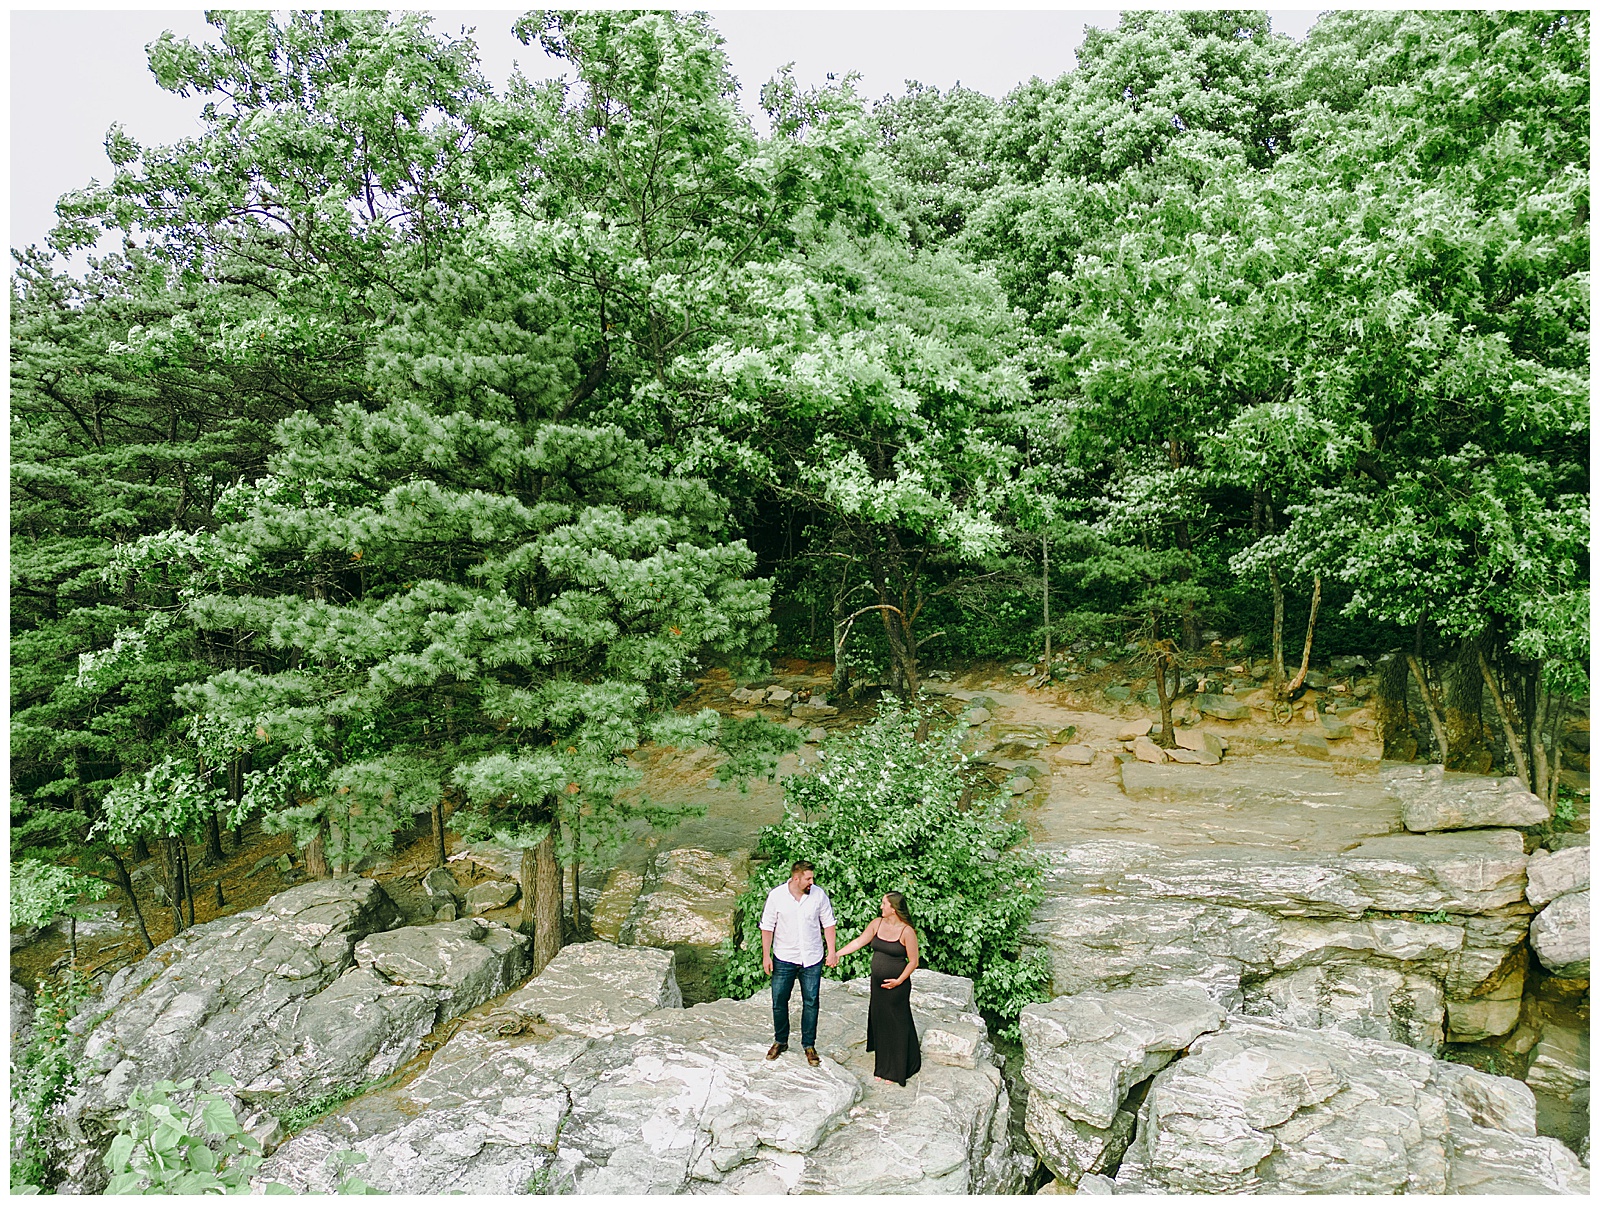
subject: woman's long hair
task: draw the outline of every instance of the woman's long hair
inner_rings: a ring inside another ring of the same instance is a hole
[[[897,918],[906,926],[914,928],[908,910],[906,898],[902,893],[895,891],[889,891],[885,896]]]

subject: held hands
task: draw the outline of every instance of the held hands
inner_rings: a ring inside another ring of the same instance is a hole
[[[830,968],[837,967],[842,959],[837,952],[829,952],[825,959],[825,965]]]

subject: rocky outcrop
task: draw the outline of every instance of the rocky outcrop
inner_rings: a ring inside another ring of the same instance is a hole
[[[1571,1152],[1554,1139],[1535,1136],[1532,1094],[1516,1080],[1484,1075],[1401,1045],[1347,1034],[1232,1017],[1216,1032],[1199,1037],[1187,1055],[1154,1076],[1138,1114],[1137,1131],[1116,1175],[1117,1191],[1167,1193],[1588,1193],[1589,1175]]]
[[[796,1051],[769,1063],[770,999],[764,990],[745,1001],[721,1000],[688,1009],[660,1005],[674,998],[670,956],[661,951],[590,944],[565,949],[539,977],[455,1034],[413,1082],[357,1099],[286,1143],[264,1166],[261,1177],[304,1191],[328,1191],[337,1177],[329,1156],[350,1146],[368,1156],[361,1177],[382,1190],[411,1192],[746,1193],[1015,1192],[1032,1164],[1011,1148],[1007,1131],[1008,1101],[981,1019],[972,1012],[971,982],[920,970],[913,979],[913,1009],[923,1036],[925,1067],[907,1088],[873,1083],[864,1046],[866,984],[824,983],[818,1046],[824,1062],[812,1069]]]
[[[1549,808],[1516,777],[1498,778],[1446,771],[1439,765],[1397,765],[1384,768],[1382,778],[1385,788],[1400,800],[1404,827],[1413,832],[1534,826],[1549,820]]]
[[[322,1094],[386,1076],[410,1058],[439,1019],[489,990],[503,990],[519,972],[526,939],[480,920],[386,932],[397,911],[379,884],[366,878],[346,877],[307,883],[276,896],[265,905],[187,930],[112,978],[102,999],[75,1022],[82,1034],[82,1082],[64,1109],[62,1134],[70,1187],[93,1191],[104,1178],[97,1156],[132,1088],[165,1079],[203,1078],[211,1071],[227,1073],[238,1085],[227,1090],[242,1117],[257,1120]]]
[[[1159,988],[1138,988],[1109,993],[1090,992],[1024,1008],[1019,1021],[1025,1055],[1023,1074],[1029,1088],[1025,1127],[1039,1157],[1065,1186],[1076,1186],[1083,1177],[1116,1166],[1134,1135],[1134,1113],[1122,1108],[1130,1091],[1183,1051],[1201,1034],[1219,1028],[1225,1013],[1200,988]]]
[[[1542,908],[1560,896],[1574,892],[1588,890],[1590,886],[1590,848],[1586,845],[1569,847],[1553,853],[1545,849],[1536,850],[1530,857],[1527,868],[1528,884],[1525,897],[1534,908]]]
[[[1050,954],[1056,994],[1182,984],[1200,988],[1225,1009],[1307,1026],[1333,1026],[1359,1036],[1389,1038],[1434,1052],[1448,1036],[1462,1041],[1511,1030],[1516,1024],[1524,963],[1519,947],[1528,925],[1521,835],[1505,829],[1479,832],[1369,838],[1343,854],[1233,846],[1180,854],[1153,845],[1104,840],[1048,849],[1047,898],[1035,914],[1031,934]]]
[[[732,936],[735,906],[751,874],[748,854],[742,852],[720,853],[692,847],[679,847],[658,852],[640,872],[621,865],[610,870],[593,914],[593,931],[598,938],[627,944],[666,947],[689,945],[715,949]]]

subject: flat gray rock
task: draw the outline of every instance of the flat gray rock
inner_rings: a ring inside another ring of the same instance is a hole
[[[505,907],[515,901],[520,893],[518,885],[514,882],[502,879],[494,879],[477,884],[468,890],[464,898],[464,904],[469,915],[475,916]]]
[[[681,995],[673,971],[673,956],[670,951],[640,947],[620,947],[602,941],[565,946],[538,976],[500,1002],[500,1008],[531,1017],[540,1017],[556,1028],[591,1037],[617,1032],[656,1009],[681,1007]]]
[[[1546,969],[1557,978],[1574,979],[1588,979],[1590,958],[1590,894],[1587,889],[1562,895],[1549,904],[1534,918],[1529,931],[1529,941],[1532,949]]]
[[[624,931],[635,944],[657,946],[685,944],[715,947],[733,936],[735,905],[749,878],[750,862],[744,853],[720,854],[696,848],[680,847],[662,852],[655,859]]]
[[[359,1174],[380,1190],[394,1192],[638,1194],[647,1193],[1016,1193],[1034,1164],[1009,1144],[1009,1099],[986,1042],[970,1068],[930,1059],[907,1087],[874,1083],[864,1043],[867,996],[846,985],[824,980],[818,1043],[823,1063],[813,1069],[796,1050],[770,1062],[764,1057],[771,1033],[770,997],[765,989],[744,1001],[720,1000],[691,1009],[657,1007],[598,1037],[553,1034],[548,1024],[528,1018],[521,1034],[500,1031],[518,1013],[504,1005],[469,1020],[414,1081],[353,1100],[282,1146],[263,1167],[258,1183],[275,1180],[299,1191],[330,1191],[337,1176],[328,1158],[342,1147],[367,1155]],[[913,976],[913,1008],[921,1033],[984,1028],[971,1012],[972,983],[928,971]],[[616,978],[593,970],[593,958],[568,959],[569,946],[543,973],[596,996],[609,996]],[[664,985],[663,968],[646,949],[635,976]],[[596,1015],[567,995],[571,1015]],[[615,970],[623,962],[612,952],[604,964]]]
[[[1526,893],[1527,902],[1535,908],[1542,908],[1561,895],[1589,889],[1590,883],[1590,849],[1586,845],[1570,847],[1553,853],[1543,849],[1535,851],[1530,857],[1527,868],[1528,883]]]
[[[1496,778],[1446,771],[1440,766],[1405,765],[1386,767],[1382,775],[1385,788],[1400,801],[1403,823],[1412,832],[1504,827],[1525,827],[1543,823],[1549,819],[1549,808],[1516,777]]]

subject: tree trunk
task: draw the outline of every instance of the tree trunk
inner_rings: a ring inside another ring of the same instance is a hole
[[[75,969],[78,958],[76,940],[76,917],[69,912],[69,953],[70,965]]]
[[[1175,744],[1171,707],[1172,699],[1167,688],[1167,667],[1172,658],[1164,652],[1157,652],[1155,678],[1162,724],[1162,730],[1155,739],[1155,743],[1164,748],[1172,748]]]
[[[1485,655],[1480,648],[1477,657],[1481,673],[1503,727],[1507,745],[1518,775],[1525,787],[1531,789],[1533,782],[1526,757],[1503,695],[1494,679]]]
[[[533,952],[533,972],[536,976],[558,953],[562,945],[561,922],[561,892],[560,873],[556,858],[554,832],[549,832],[535,850],[535,881]]]
[[[1273,604],[1272,655],[1270,671],[1270,684],[1276,693],[1281,689],[1287,677],[1284,655],[1284,636],[1285,606],[1284,591],[1275,565],[1269,565],[1269,578]]]
[[[518,878],[518,883],[521,894],[521,914],[519,920],[519,930],[525,935],[532,938],[535,931],[535,918],[534,905],[536,886],[536,859],[533,849],[524,849],[522,853]]]
[[[133,842],[131,857],[135,863],[142,863],[150,859],[151,853],[146,839],[142,836],[136,836]]]
[[[1050,618],[1050,587],[1048,531],[1042,535],[1043,570],[1042,578],[1043,588],[1044,659],[1045,673],[1048,677],[1052,667],[1052,638]]]
[[[431,814],[431,818],[435,847],[435,865],[441,867],[446,865],[447,855],[444,826],[444,801],[442,792],[434,801]]]
[[[221,842],[221,830],[219,818],[214,810],[207,808],[205,815],[205,829],[206,857],[213,863],[219,865],[226,859]]]
[[[1559,796],[1562,754],[1561,728],[1564,722],[1565,700],[1557,696],[1554,702],[1552,724],[1552,743],[1550,781],[1546,802],[1553,815]]]
[[[326,845],[323,832],[319,830],[317,834],[304,850],[304,857],[308,874],[315,879],[324,879],[332,877],[326,855]]]
[[[216,910],[219,915],[225,906],[225,900],[221,881],[220,878],[214,882],[214,905]]]
[[[185,928],[183,912],[183,900],[180,867],[175,838],[166,837],[162,839],[169,905],[173,911],[174,937]]]
[[[153,946],[146,923],[139,906],[131,879],[125,864],[114,848],[109,848],[108,856],[114,869],[119,885],[128,898],[135,919],[138,932],[147,953],[153,950]]]
[[[186,845],[180,836],[179,841],[179,847],[181,854],[183,873],[183,883],[188,905],[188,917],[189,925],[193,926],[196,922],[195,905],[195,895],[192,864]]]
[[[1435,704],[1433,697],[1420,661],[1415,654],[1409,654],[1407,660],[1414,677],[1418,684],[1422,700],[1432,729],[1440,750],[1440,766],[1447,766],[1449,746],[1446,731]]]
[[[1314,589],[1310,607],[1301,665],[1296,676],[1287,686],[1285,694],[1290,694],[1299,689],[1304,682],[1309,668],[1309,659],[1313,643],[1314,628],[1320,603],[1321,583],[1320,576],[1315,576],[1314,581]]]
[[[1548,713],[1549,694],[1542,686],[1542,663],[1536,663],[1535,678],[1535,704],[1532,722],[1530,728],[1529,742],[1534,764],[1535,782],[1533,790],[1541,799],[1548,798],[1550,781],[1549,760],[1543,741],[1544,730]]]

